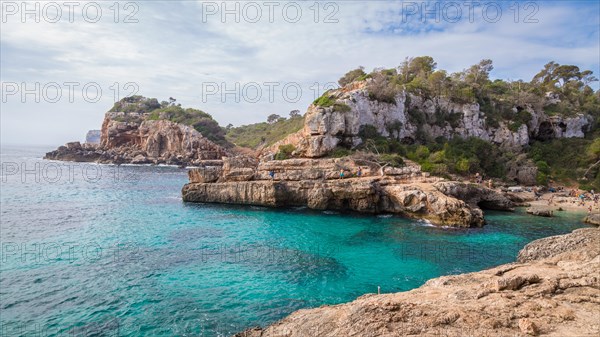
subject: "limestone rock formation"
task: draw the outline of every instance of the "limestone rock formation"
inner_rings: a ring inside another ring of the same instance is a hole
[[[455,137],[475,137],[495,143],[506,148],[519,148],[528,144],[531,139],[548,139],[566,137],[583,137],[592,124],[592,117],[582,114],[572,117],[548,116],[542,111],[537,111],[529,106],[524,107],[531,116],[531,122],[521,125],[516,129],[503,120],[496,125],[490,122],[477,103],[456,103],[444,97],[425,98],[404,92],[397,94],[393,102],[381,102],[370,98],[368,90],[370,80],[358,82],[353,82],[342,88],[330,91],[324,94],[334,103],[327,106],[311,105],[306,112],[304,128],[297,133],[291,135],[266,150],[265,154],[275,153],[280,145],[293,144],[298,155],[309,157],[322,157],[339,146],[352,148],[362,143],[359,134],[362,126],[372,125],[381,135],[399,140],[405,143],[413,143],[418,140],[420,131],[426,134],[432,139],[443,137],[447,139]],[[530,179],[531,173],[526,170],[520,173],[515,171],[516,176],[525,181]]]
[[[502,194],[499,193],[494,190],[474,184],[459,183],[453,182],[439,182],[434,184],[434,187],[446,195],[461,199],[474,206],[481,206],[488,209],[505,210],[512,211],[514,206],[512,201]]]
[[[147,113],[127,112],[108,112],[105,116],[100,133],[100,144],[89,144],[69,143],[65,146],[46,154],[45,159],[89,162],[112,163],[192,165],[203,165],[208,161],[220,160],[229,154],[228,150],[210,141],[192,127],[167,120],[149,120]]]
[[[85,143],[90,144],[99,144],[100,142],[101,134],[101,130],[91,130],[86,134],[86,138]]]
[[[264,329],[254,328],[237,334],[233,337],[284,337],[376,336],[386,337],[399,336],[524,336],[533,335],[556,336],[596,336],[600,335],[600,251],[600,229],[578,229],[569,234],[538,240],[527,245],[519,254],[518,262],[499,266],[485,271],[459,275],[445,276],[430,280],[420,288],[405,292],[377,295],[371,294],[362,296],[350,303],[309,309],[298,310],[282,320]]]
[[[190,183],[185,185],[182,190],[183,200],[190,202],[223,203],[267,206],[271,207],[304,206],[314,209],[323,210],[327,209],[371,213],[394,213],[408,217],[428,220],[436,225],[462,227],[479,227],[484,225],[483,213],[479,206],[496,209],[512,210],[512,202],[495,191],[455,182],[439,182],[440,178],[432,178],[422,173],[419,166],[411,162],[403,167],[382,169],[373,163],[365,162],[349,157],[334,159],[298,159],[267,161],[260,162],[244,157],[231,157],[224,159],[222,167],[206,167],[189,170]],[[345,171],[345,179],[340,179],[339,170]],[[361,177],[356,176],[360,165]]]

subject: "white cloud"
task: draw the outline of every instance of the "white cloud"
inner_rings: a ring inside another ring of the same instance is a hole
[[[267,21],[267,9],[262,2],[263,18],[259,23],[244,22],[234,23],[231,15],[225,24],[215,14],[203,22],[203,3],[175,2],[139,2],[138,23],[114,23],[106,2],[102,21],[93,24],[76,17],[74,23],[21,23],[11,18],[1,26],[1,58],[2,82],[81,82],[98,82],[103,90],[103,99],[93,105],[78,97],[72,104],[65,99],[58,103],[23,103],[12,95],[2,106],[2,141],[13,143],[61,143],[73,139],[81,139],[88,129],[99,128],[104,113],[113,103],[112,83],[137,82],[141,94],[162,99],[174,96],[184,105],[197,107],[212,114],[223,125],[232,123],[236,125],[261,121],[270,113],[286,114],[293,109],[303,110],[314,98],[312,84],[334,82],[346,71],[362,64],[367,68],[397,66],[407,56],[432,55],[441,68],[457,72],[484,58],[494,59],[496,77],[528,80],[549,60],[572,64],[598,72],[600,54],[598,4],[560,2],[539,4],[538,23],[514,23],[512,13],[505,6],[503,19],[496,23],[487,23],[479,17],[472,24],[465,13],[459,23],[419,21],[417,16],[409,17],[407,22],[402,23],[403,2],[337,2],[337,7],[323,8],[325,2],[320,2],[319,23],[314,23],[314,2],[301,3],[303,15],[298,23],[287,23],[282,15],[283,2],[275,9],[274,24]],[[229,89],[236,83],[297,82],[303,86],[302,100],[294,104],[282,100],[281,85],[276,92],[274,104],[266,101],[268,87],[262,86],[263,100],[257,103],[235,103],[230,94],[224,104],[218,96],[202,102],[202,84],[207,82],[226,83]],[[337,23],[323,23],[325,16],[336,11]],[[121,7],[121,21],[126,11]]]

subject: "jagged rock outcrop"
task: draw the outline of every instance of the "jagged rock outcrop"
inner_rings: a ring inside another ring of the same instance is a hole
[[[504,265],[480,272],[450,276],[445,276],[430,280],[420,288],[405,292],[377,295],[371,294],[362,296],[350,303],[309,309],[298,310],[282,320],[264,329],[256,328],[237,334],[233,337],[284,337],[379,336],[383,337],[402,336],[524,336],[533,335],[556,336],[598,336],[600,332],[600,265],[600,229],[578,229],[569,234],[538,240],[529,244],[519,253],[518,262]]]
[[[150,120],[148,113],[128,112],[107,112],[102,125],[100,144],[87,144],[82,145],[77,142],[70,143],[46,154],[45,159],[86,162],[148,164],[195,165],[212,165],[211,161],[220,160],[229,154],[228,150],[212,142],[192,127],[167,120]]]
[[[335,159],[296,159],[258,162],[244,157],[225,157],[223,167],[207,167],[189,170],[190,183],[185,185],[182,190],[183,200],[190,202],[222,203],[267,206],[272,207],[305,206],[311,209],[353,211],[369,213],[394,213],[408,217],[428,220],[436,225],[460,227],[479,227],[484,225],[484,217],[479,205],[490,208],[510,210],[513,203],[495,191],[455,182],[437,183],[441,178],[431,178],[426,174],[422,173],[419,166],[409,161],[406,166],[397,168],[388,167],[382,169],[373,163],[356,160],[350,157]],[[340,180],[340,170],[344,170],[345,178]],[[361,176],[356,175],[360,166]],[[460,193],[464,190],[466,199]]]
[[[88,144],[100,144],[101,134],[101,130],[91,130],[86,134],[86,138],[85,143]]]
[[[503,210],[507,210],[512,211],[514,206],[513,202],[508,198],[492,189],[479,186],[480,185],[473,184],[450,182],[439,182],[434,184],[434,187],[446,195],[461,199],[473,206],[481,206],[488,209]]]
[[[403,92],[397,93],[393,103],[376,101],[370,97],[368,89],[370,80],[359,82],[353,82],[342,88],[330,91],[324,94],[337,103],[325,107],[312,104],[306,112],[304,129],[275,144],[265,151],[265,155],[275,153],[280,145],[293,144],[296,148],[296,154],[308,157],[322,157],[339,146],[351,148],[360,144],[362,140],[359,135],[362,126],[371,125],[383,136],[392,137],[405,143],[413,143],[419,139],[419,133],[423,133],[432,139],[439,137],[450,139],[454,137],[475,137],[495,143],[506,148],[519,148],[528,144],[531,139],[548,139],[566,137],[584,137],[585,133],[592,124],[592,117],[582,114],[572,117],[548,116],[542,111],[537,111],[529,106],[522,108],[529,112],[531,119],[527,124],[523,124],[516,128],[505,121],[494,123],[488,123],[488,118],[477,103],[456,103],[444,97],[426,98]],[[516,176],[523,175],[523,180],[530,180],[530,172],[524,171]],[[389,128],[395,125],[399,128]]]

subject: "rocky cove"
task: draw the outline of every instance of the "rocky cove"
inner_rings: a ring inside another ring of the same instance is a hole
[[[516,262],[477,272],[459,275],[445,276],[429,280],[425,285],[411,291],[388,294],[367,294],[349,303],[301,310],[268,327],[251,329],[237,334],[233,337],[376,336],[386,337],[397,336],[450,336],[454,337],[471,336],[597,336],[600,332],[600,249],[600,229],[589,228],[576,230],[569,234],[541,239],[531,242],[520,251]]]
[[[515,195],[470,182],[463,176],[433,175],[412,159],[383,160],[377,149],[371,151],[364,136],[364,128],[371,128],[378,136],[403,144],[418,144],[431,139],[475,138],[515,153],[508,165],[505,184],[536,185],[539,166],[522,152],[532,141],[584,137],[593,127],[593,118],[588,114],[550,115],[530,103],[512,107],[507,113],[513,118],[524,112],[529,118],[516,122],[512,119],[493,121],[478,103],[454,101],[444,97],[432,97],[401,91],[385,101],[374,99],[370,89],[373,79],[352,82],[338,89],[329,91],[308,107],[302,128],[271,144],[264,144],[253,151],[218,142],[206,121],[190,121],[192,112],[173,106],[158,107],[151,99],[138,97],[119,103],[105,115],[98,144],[72,142],[46,154],[46,159],[98,162],[102,163],[165,164],[188,166],[188,183],[180,190],[183,202],[264,206],[274,208],[304,207],[315,210],[350,211],[371,214],[395,214],[408,218],[425,220],[438,227],[479,228],[486,224],[484,209],[511,211],[529,201]],[[598,315],[599,230],[586,228],[568,235],[535,241],[520,252],[517,262],[474,273],[432,279],[418,289],[392,294],[363,296],[350,303],[298,311],[271,326],[247,330],[235,336],[369,336],[432,335],[441,331],[447,336],[480,335],[564,335],[570,331],[585,336],[596,336],[600,328],[595,319]]]

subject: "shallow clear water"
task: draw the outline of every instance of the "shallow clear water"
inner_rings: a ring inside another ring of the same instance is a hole
[[[425,223],[392,216],[370,216],[294,209],[276,210],[258,207],[243,207],[182,203],[179,190],[187,180],[186,171],[178,168],[117,166],[52,162],[40,160],[47,148],[2,148],[1,226],[0,309],[3,336],[39,333],[47,335],[172,336],[226,336],[252,326],[269,324],[300,308],[350,301],[365,293],[401,291],[416,288],[432,277],[479,270],[515,260],[519,248],[535,239],[569,232],[585,225],[580,222],[583,215],[562,213],[552,219],[529,216],[523,213],[486,212],[488,225],[481,229],[442,229],[429,226]]]

